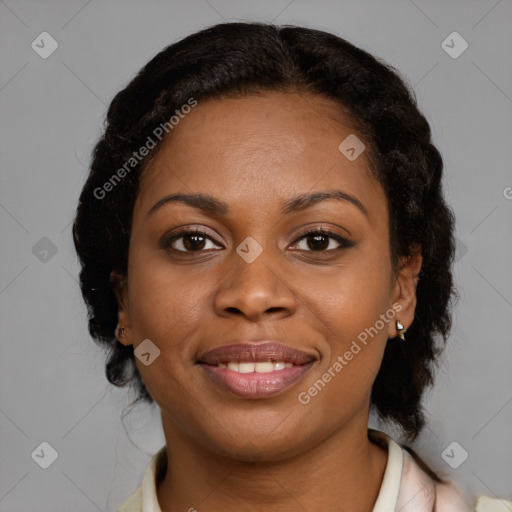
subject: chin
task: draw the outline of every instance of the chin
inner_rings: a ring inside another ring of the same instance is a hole
[[[204,441],[209,449],[224,457],[245,462],[275,462],[293,457],[305,451],[312,443],[308,441],[309,436],[315,437],[314,429],[310,432],[304,429],[304,421],[296,422],[291,420],[284,414],[278,418],[274,417],[272,422],[263,422],[253,418],[250,422],[233,422],[230,429],[222,429],[215,432],[205,432]]]

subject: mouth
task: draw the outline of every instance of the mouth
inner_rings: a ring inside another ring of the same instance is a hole
[[[277,395],[297,382],[309,371],[317,359],[314,355],[274,342],[267,342],[259,344],[237,344],[224,346],[205,352],[198,357],[197,363],[215,384],[237,396],[249,399],[258,399]]]

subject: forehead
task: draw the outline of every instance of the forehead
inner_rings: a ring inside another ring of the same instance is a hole
[[[138,203],[157,200],[164,194],[176,191],[209,193],[223,198],[244,201],[244,190],[253,202],[260,195],[261,199],[283,197],[319,190],[338,188],[358,196],[364,204],[382,200],[382,189],[370,174],[365,153],[351,161],[339,151],[339,146],[347,137],[356,135],[351,119],[340,105],[327,98],[300,93],[271,92],[242,98],[209,99],[201,102],[180,120],[163,142],[156,155],[142,176]]]

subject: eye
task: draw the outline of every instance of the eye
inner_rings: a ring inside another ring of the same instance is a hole
[[[170,249],[177,252],[186,253],[200,252],[217,247],[222,247],[208,233],[198,228],[191,230],[184,230],[163,239],[162,246],[166,249]],[[306,243],[298,249],[308,252],[330,252],[352,247],[354,244],[334,232],[321,228],[306,232],[293,243],[304,242]],[[209,241],[213,246],[207,247]],[[332,247],[333,243],[339,246]]]
[[[310,252],[327,252],[334,251],[354,246],[353,244],[344,238],[337,234],[328,230],[321,228],[319,228],[308,232],[301,236],[295,243],[305,241],[305,247],[300,248],[300,250],[304,250]],[[332,247],[332,241],[338,243],[338,247]]]
[[[163,244],[164,248],[170,248],[179,252],[200,252],[210,248],[206,247],[208,241],[214,242],[213,238],[203,231],[199,229],[193,230],[185,230],[177,233],[163,240]]]

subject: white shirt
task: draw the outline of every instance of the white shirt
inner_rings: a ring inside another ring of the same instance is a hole
[[[372,437],[380,439],[387,445],[388,455],[384,476],[378,496],[372,512],[512,512],[512,501],[494,499],[484,496],[478,496],[476,500],[463,497],[459,490],[454,483],[440,484],[436,482],[420,468],[412,456],[385,433],[369,428]],[[157,500],[156,485],[156,477],[166,461],[166,446],[163,446],[151,459],[144,474],[141,487],[119,508],[117,512],[162,512]]]

